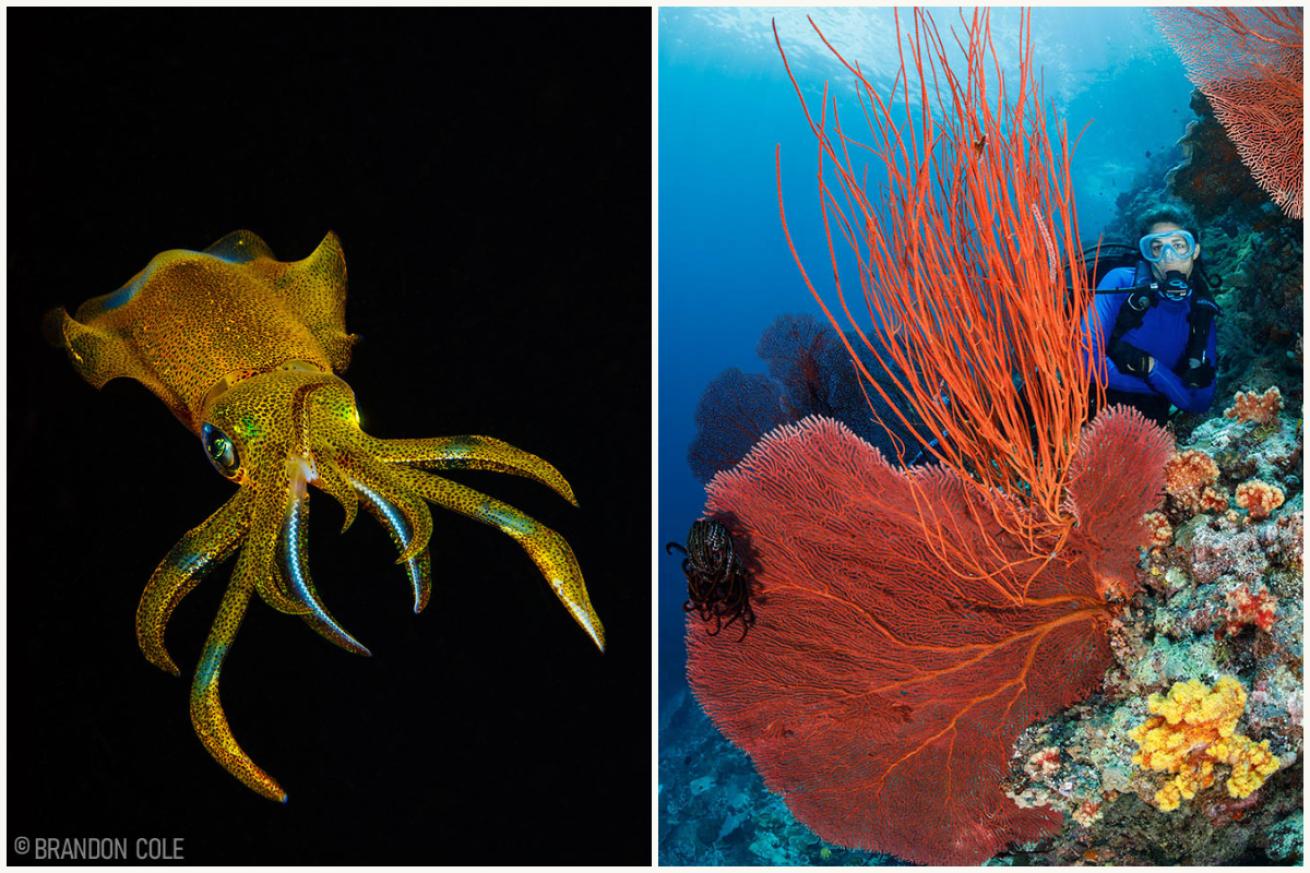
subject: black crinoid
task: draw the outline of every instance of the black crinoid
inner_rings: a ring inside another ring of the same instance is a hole
[[[743,639],[756,620],[751,601],[753,593],[753,577],[749,546],[735,539],[729,529],[722,521],[714,519],[700,519],[693,522],[688,534],[686,547],[674,542],[665,545],[666,554],[676,549],[684,554],[682,569],[687,581],[688,598],[683,607],[686,612],[694,612],[707,624],[713,621],[713,628],[706,631],[713,636],[734,622],[741,621]]]

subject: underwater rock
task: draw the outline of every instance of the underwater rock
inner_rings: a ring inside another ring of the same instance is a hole
[[[1303,814],[1297,811],[1271,828],[1265,840],[1265,851],[1270,859],[1281,864],[1301,864],[1302,849],[1304,841],[1303,826]]]
[[[1183,558],[1183,564],[1198,584],[1214,583],[1222,576],[1233,577],[1246,584],[1252,584],[1259,580],[1268,569],[1268,561],[1254,531],[1237,529],[1220,521],[1217,526],[1205,525],[1197,529]]]
[[[1189,124],[1179,143],[1185,157],[1184,162],[1171,169],[1164,180],[1170,193],[1189,204],[1204,225],[1230,220],[1229,216],[1255,212],[1266,204],[1273,205],[1268,196],[1255,182],[1223,127],[1218,121],[1209,102],[1199,90],[1194,89],[1189,106],[1198,118]]]

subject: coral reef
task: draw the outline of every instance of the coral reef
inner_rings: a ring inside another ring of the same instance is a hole
[[[759,631],[736,647],[689,637],[691,683],[724,732],[748,750],[769,786],[816,830],[850,845],[875,845],[911,858],[970,862],[1017,840],[990,863],[1037,864],[1294,863],[1301,857],[1302,439],[1300,421],[1251,389],[1277,384],[1293,410],[1300,407],[1301,231],[1258,189],[1199,91],[1192,105],[1200,117],[1179,144],[1185,161],[1120,198],[1119,237],[1130,242],[1137,208],[1170,195],[1196,208],[1220,307],[1218,393],[1250,392],[1249,414],[1181,416],[1174,425],[1184,441],[1163,506],[1135,506],[1087,540],[1106,544],[1105,555],[1051,553],[1066,573],[1084,557],[1098,569],[1095,592],[1121,598],[1123,610],[1107,611],[1095,645],[1070,635],[1097,673],[1108,663],[1100,693],[1056,713],[1042,671],[1028,672],[1047,652],[1035,652],[1017,674],[950,663],[941,641],[962,630],[1001,634],[1009,619],[974,614],[987,600],[954,573],[919,571],[940,586],[919,605],[905,568],[947,546],[978,558],[964,495],[930,492],[922,505],[941,506],[940,528],[967,533],[930,542],[901,522],[910,515],[894,498],[920,503],[882,464],[811,423],[787,431],[775,441],[810,444],[769,447],[792,458],[771,480],[736,500],[771,547],[764,604],[801,620],[781,628],[762,607]],[[796,824],[778,796],[764,794],[744,755],[716,737],[661,758],[661,772],[680,775],[661,784],[661,863],[870,863],[871,855],[832,848]],[[1155,699],[1167,702],[1173,686],[1229,689],[1228,676],[1244,693],[1243,731],[1204,744],[1211,769],[1185,755],[1169,771],[1179,805],[1166,812],[1157,801],[1161,773],[1133,763],[1152,729]],[[835,346],[788,327],[784,356],[802,377]],[[814,402],[814,380],[772,373],[784,414]],[[960,408],[936,377],[916,397],[931,414]],[[787,488],[801,478],[826,485],[805,498],[828,502],[798,510]],[[1051,254],[1043,215],[1036,214],[1029,253]],[[1120,468],[1107,459],[1083,487],[1113,486]],[[993,772],[1008,759],[1010,771],[999,798],[978,771]],[[935,697],[944,668],[965,687],[952,698]],[[1144,556],[1111,553],[1139,533],[1151,548]],[[997,699],[1028,708],[1023,719],[995,711]],[[721,475],[710,493],[752,487]],[[992,736],[981,738],[974,718],[992,717]],[[906,477],[945,490],[941,482],[912,470]],[[923,720],[935,718],[941,733],[924,735]],[[879,282],[903,266],[879,264]],[[1007,697],[1015,679],[1024,687],[1024,699]],[[980,477],[995,468],[984,462],[971,468]],[[1002,576],[983,561],[982,578]]]
[[[1170,497],[1147,525],[1162,537],[1167,522],[1172,538],[1145,553],[1137,571],[1142,584],[1110,629],[1113,663],[1100,694],[1024,731],[1011,758],[1009,794],[1019,805],[1056,808],[1067,817],[1060,835],[1012,850],[997,861],[1036,864],[1155,864],[1298,863],[1302,853],[1302,567],[1303,507],[1301,459],[1303,434],[1299,419],[1284,409],[1267,423],[1215,415],[1195,428],[1179,455],[1210,458],[1217,470],[1211,489],[1231,489],[1253,478],[1277,487],[1287,498],[1265,518],[1253,519],[1227,507],[1212,509]],[[1146,736],[1154,729],[1169,734],[1168,716],[1180,711],[1179,695],[1211,702],[1250,739],[1233,741],[1214,725],[1214,737],[1181,740],[1177,762]],[[1160,771],[1141,766],[1144,746],[1173,778],[1162,784]]]

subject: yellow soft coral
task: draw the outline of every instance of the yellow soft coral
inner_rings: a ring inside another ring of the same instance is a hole
[[[1246,693],[1235,677],[1220,677],[1212,690],[1198,680],[1176,683],[1165,697],[1154,693],[1147,703],[1152,717],[1131,732],[1130,736],[1140,747],[1132,762],[1147,769],[1175,774],[1174,778],[1155,793],[1155,803],[1163,812],[1177,809],[1183,799],[1189,799],[1214,783],[1214,765],[1221,762],[1232,769],[1225,786],[1232,798],[1246,797],[1260,787],[1268,776],[1278,769],[1279,761],[1269,750],[1268,740],[1256,743],[1248,737],[1235,733],[1236,724],[1245,707]]]

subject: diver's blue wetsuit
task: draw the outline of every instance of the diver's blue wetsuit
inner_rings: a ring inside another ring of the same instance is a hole
[[[1196,297],[1195,291],[1183,300],[1174,301],[1161,294],[1145,313],[1140,325],[1125,332],[1122,340],[1155,358],[1156,365],[1145,377],[1122,372],[1107,356],[1105,345],[1137,275],[1133,267],[1120,267],[1107,272],[1098,286],[1098,290],[1126,289],[1124,294],[1102,293],[1096,295],[1094,311],[1090,316],[1096,321],[1087,327],[1092,339],[1092,356],[1107,372],[1107,403],[1128,403],[1162,424],[1167,421],[1170,404],[1188,412],[1203,412],[1211,405],[1216,381],[1212,377],[1204,387],[1188,387],[1175,369],[1182,369],[1189,336],[1189,316]],[[1216,361],[1216,331],[1212,321],[1207,341],[1207,360]]]

